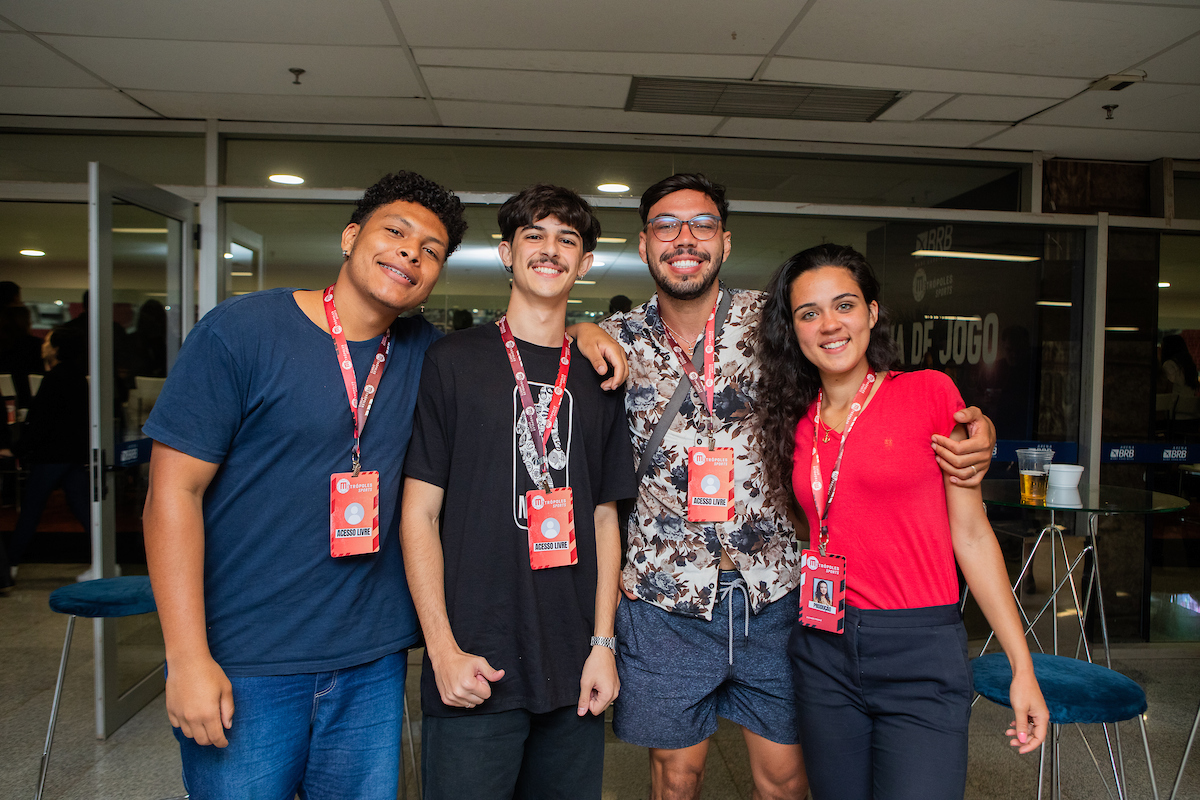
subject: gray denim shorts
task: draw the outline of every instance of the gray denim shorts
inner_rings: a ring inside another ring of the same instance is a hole
[[[644,747],[674,749],[696,745],[714,734],[721,716],[771,741],[782,744],[797,744],[799,739],[787,643],[798,614],[798,590],[794,590],[756,614],[746,614],[746,595],[735,588],[715,606],[712,621],[671,614],[650,603],[622,598],[616,615],[617,665],[621,686],[613,717],[613,730],[621,740]],[[721,587],[738,577],[737,572],[721,572]]]

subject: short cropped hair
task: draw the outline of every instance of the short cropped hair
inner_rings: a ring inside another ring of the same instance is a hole
[[[414,172],[403,170],[383,176],[358,199],[349,224],[360,224],[367,219],[380,207],[396,201],[406,201],[421,205],[437,216],[446,229],[448,237],[446,256],[451,255],[460,245],[467,228],[464,205],[458,197],[444,187]]]
[[[567,188],[545,184],[539,184],[527,188],[506,200],[499,210],[498,219],[502,239],[511,244],[517,231],[546,217],[553,216],[578,232],[581,236],[584,252],[593,252],[601,232],[601,226],[591,205],[575,192]]]
[[[716,205],[723,225],[727,222],[729,206],[725,196],[726,186],[714,182],[701,173],[679,173],[660,181],[647,189],[640,199],[639,212],[643,226],[647,223],[650,209],[658,202],[667,196],[679,191],[692,190],[700,192],[708,196]]]

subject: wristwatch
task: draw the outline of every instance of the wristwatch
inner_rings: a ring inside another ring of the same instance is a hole
[[[592,636],[590,640],[590,646],[604,646],[610,649],[615,655],[616,649],[616,637],[608,637]]]

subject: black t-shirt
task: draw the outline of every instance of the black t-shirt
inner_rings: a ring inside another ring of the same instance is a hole
[[[531,570],[524,503],[525,492],[538,488],[532,476],[540,467],[523,418],[521,401],[497,325],[488,325],[454,333],[433,344],[425,357],[405,475],[445,489],[440,531],[443,552],[446,605],[451,628],[462,651],[485,657],[494,668],[506,670],[503,678],[492,686],[492,695],[475,713],[491,713],[520,708],[539,714],[576,703],[580,678],[594,624],[596,581],[595,506],[635,496],[633,458],[625,419],[623,392],[603,392],[600,377],[574,345],[565,393],[547,449],[566,456],[551,458],[553,485],[572,487],[578,560],[576,566]],[[562,348],[517,342],[542,425],[552,392]],[[442,705],[427,655],[422,674],[423,712],[434,716],[453,716],[472,712]]]

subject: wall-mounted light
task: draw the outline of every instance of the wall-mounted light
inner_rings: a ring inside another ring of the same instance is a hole
[[[1073,303],[1066,301],[1058,301],[1038,300],[1035,305],[1053,307],[1071,307]]]
[[[631,188],[627,185],[622,183],[604,183],[597,186],[597,189],[602,192],[611,193],[616,193],[627,192]]]
[[[299,185],[304,183],[304,179],[299,176],[287,174],[273,174],[268,177],[271,182],[289,185]]]
[[[23,249],[19,251],[21,255],[31,257],[42,257],[46,255],[45,251],[40,250],[36,249]]]
[[[1040,260],[1040,257],[990,253],[983,253],[964,251],[936,250],[915,250],[910,255],[921,257],[935,257],[1012,262],[1030,262]]]

